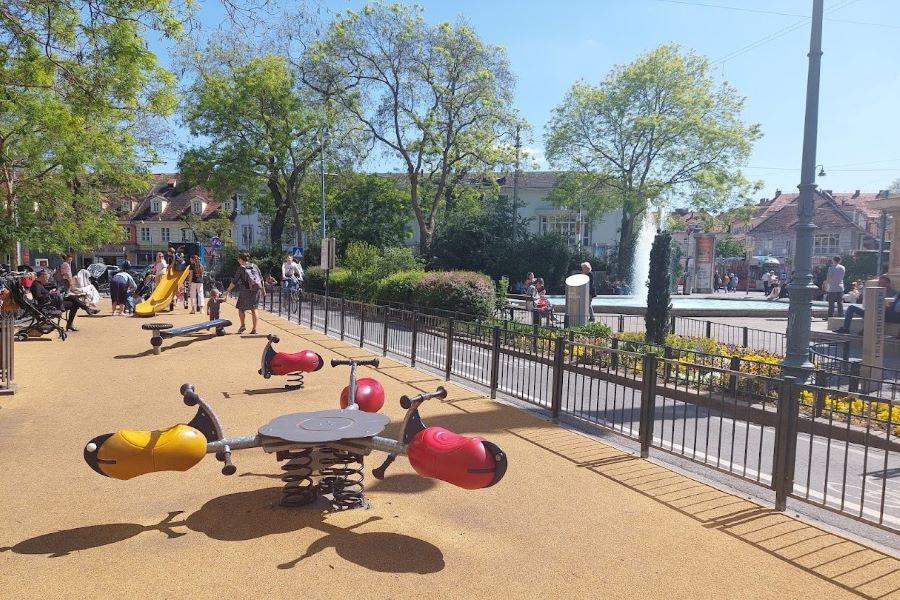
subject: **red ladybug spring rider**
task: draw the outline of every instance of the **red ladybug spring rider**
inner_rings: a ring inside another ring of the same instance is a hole
[[[310,350],[304,350],[294,353],[276,352],[272,346],[281,340],[275,335],[267,336],[268,343],[264,349],[259,372],[266,380],[273,375],[284,376],[295,376],[285,385],[285,389],[302,389],[304,385],[303,380],[303,374],[320,370],[324,365],[324,361],[320,355]]]

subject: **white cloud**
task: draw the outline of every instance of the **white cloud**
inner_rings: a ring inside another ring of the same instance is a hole
[[[526,158],[523,162],[523,168],[527,169],[533,167],[538,170],[547,170],[548,165],[543,148],[526,146],[522,147],[523,154]]]

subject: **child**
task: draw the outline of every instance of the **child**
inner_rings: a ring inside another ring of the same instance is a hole
[[[206,312],[209,320],[216,320],[220,318],[220,306],[224,299],[219,298],[220,294],[219,289],[214,288],[210,290],[209,299],[207,303]]]

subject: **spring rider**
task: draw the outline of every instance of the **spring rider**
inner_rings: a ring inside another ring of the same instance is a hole
[[[267,335],[268,342],[262,354],[261,367],[258,372],[267,380],[273,375],[285,375],[294,377],[284,387],[289,390],[304,388],[303,374],[318,371],[323,367],[324,361],[320,355],[310,350],[304,350],[294,353],[276,352],[272,346],[281,340],[276,335]]]

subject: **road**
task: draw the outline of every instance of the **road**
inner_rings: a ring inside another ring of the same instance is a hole
[[[800,432],[798,436],[793,496],[863,520],[900,530],[900,453]],[[675,400],[659,392],[655,402],[654,447],[689,460],[767,487],[771,484],[775,437],[774,427],[749,423],[721,411]],[[562,412],[634,439],[638,437],[641,390],[566,370],[562,381]],[[549,410],[552,396],[552,347],[538,348],[547,362],[536,362],[524,354],[502,352],[498,364],[498,393]],[[452,352],[452,375],[486,387],[490,386],[491,358],[490,338],[486,334],[484,346],[454,341]],[[442,372],[446,369],[447,339],[437,325],[444,326],[445,320],[424,317],[434,328],[420,324],[416,342],[416,362]],[[413,349],[410,323],[389,322],[387,346],[388,353],[409,358]],[[365,324],[365,344],[382,350],[384,326],[383,320],[370,315]],[[345,315],[345,338],[359,340],[361,318],[348,311]],[[338,335],[341,315],[338,306],[329,306],[329,334]],[[324,307],[319,303],[313,313],[313,329],[322,330],[324,326]],[[309,305],[308,301],[303,305],[302,322],[309,325]],[[289,320],[297,321],[295,304]],[[639,379],[641,374],[630,373],[631,377]]]

